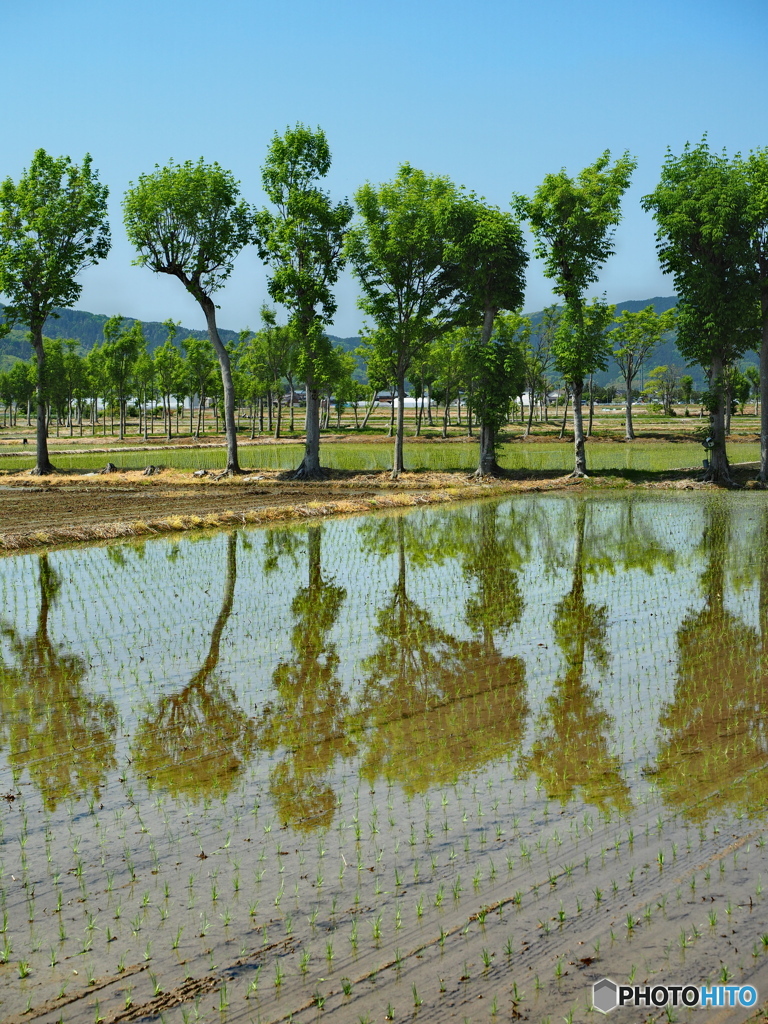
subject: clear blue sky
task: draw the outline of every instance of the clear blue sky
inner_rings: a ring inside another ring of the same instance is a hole
[[[123,229],[120,202],[128,183],[159,163],[204,157],[234,171],[246,199],[261,206],[260,167],[272,134],[300,121],[326,130],[334,158],[327,186],[334,197],[351,196],[361,183],[391,180],[402,162],[443,174],[505,208],[512,192],[532,193],[545,174],[563,167],[574,174],[605,150],[631,152],[639,161],[616,237],[617,253],[606,266],[597,289],[613,302],[673,292],[657,267],[652,220],[639,209],[639,198],[654,188],[667,146],[675,152],[707,133],[712,147],[734,153],[768,145],[765,62],[768,39],[768,4],[763,0],[498,0],[410,0],[281,0],[67,0],[32,0],[15,4],[0,0],[0,33],[3,37],[0,176],[18,177],[38,147],[79,160],[87,150],[110,189],[113,249],[107,261],[84,274],[80,308],[159,321],[172,316],[188,327],[203,327],[202,315],[178,282],[135,267]],[[258,325],[258,308],[267,295],[264,270],[253,249],[239,256],[231,281],[220,295],[220,324],[233,329]],[[361,324],[354,281],[341,282],[334,334],[355,335]],[[553,300],[538,261],[531,262],[525,308],[532,312]]]

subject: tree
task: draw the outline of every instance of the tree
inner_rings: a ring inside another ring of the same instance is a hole
[[[393,182],[376,187],[370,184],[363,185],[354,196],[361,222],[349,232],[346,250],[363,293],[359,301],[360,308],[373,319],[378,329],[373,335],[381,360],[392,364],[398,399],[397,424],[392,476],[396,478],[404,471],[403,454],[405,380],[411,365],[423,355],[428,344],[441,330],[448,301],[455,294],[456,286],[445,272],[445,248],[450,239],[450,217],[455,198],[455,188],[447,177],[429,175],[404,163]]]
[[[476,316],[483,325],[479,341],[480,348],[491,346],[495,320],[500,311],[518,311],[524,298],[525,274],[528,259],[518,218],[487,205],[470,195],[461,197],[451,210],[452,234],[446,252],[446,260],[453,263],[449,277],[460,295],[462,320]],[[497,432],[503,422],[492,410],[509,403],[510,395],[505,398],[498,393],[500,378],[496,371],[496,354],[491,353],[488,359],[482,359],[480,350],[475,350],[475,366],[477,373],[473,382],[473,396],[480,427],[480,456],[476,476],[496,475],[500,471],[496,460]]]
[[[530,435],[534,409],[534,399],[537,394],[541,396],[545,417],[549,384],[547,372],[553,360],[553,344],[563,313],[562,307],[553,305],[544,309],[541,319],[535,329],[531,328],[525,347],[525,387],[529,396],[529,414],[524,437]]]
[[[178,326],[171,319],[163,323],[168,330],[168,337],[163,346],[157,349],[154,354],[154,364],[156,377],[160,390],[163,402],[164,417],[166,417],[167,435],[169,441],[172,437],[171,397],[179,388],[183,372],[183,358],[173,342]]]
[[[672,404],[677,396],[681,379],[680,369],[674,365],[662,365],[653,368],[649,374],[642,394],[663,406],[664,415],[668,416],[672,415]]]
[[[653,306],[651,305],[637,311],[623,310],[617,318],[610,336],[613,348],[612,353],[624,380],[626,389],[625,436],[628,441],[635,438],[632,420],[632,385],[636,375],[649,355],[659,342],[663,334],[672,329],[676,311],[669,310],[657,316]]]
[[[760,337],[759,350],[760,359],[761,445],[761,457],[759,479],[764,483],[768,481],[768,147],[750,153],[740,165],[746,180],[747,188],[747,221],[751,253],[750,279],[753,285],[758,307]]]
[[[205,402],[211,386],[215,365],[215,354],[208,340],[201,338],[190,337],[182,342],[186,357],[185,362],[186,374],[190,388],[190,431],[196,438],[200,436],[201,424],[204,433]],[[197,394],[199,401],[197,427],[193,430],[192,426],[193,404],[192,398]]]
[[[284,390],[283,379],[289,375],[295,361],[297,348],[295,327],[290,324],[278,325],[275,311],[264,304],[261,311],[263,326],[249,341],[244,357],[244,367],[268,393],[269,399],[274,394],[277,400],[277,412],[274,438],[280,438],[283,394]]]
[[[137,184],[131,184],[123,203],[125,225],[129,239],[138,252],[137,264],[178,278],[198,303],[205,316],[209,339],[217,355],[221,373],[227,441],[227,473],[239,473],[235,419],[235,398],[229,354],[219,335],[216,322],[216,308],[212,296],[230,276],[235,257],[250,240],[253,216],[247,204],[239,198],[238,184],[231,173],[217,164],[205,164],[201,158],[197,163],[170,164],[150,174],[141,175]]]
[[[573,179],[564,171],[547,175],[531,199],[519,196],[512,200],[517,211],[529,220],[536,240],[534,253],[545,261],[544,274],[554,281],[554,291],[562,297],[569,311],[572,330],[571,350],[573,355],[589,348],[590,342],[584,335],[583,309],[585,289],[598,279],[598,270],[614,251],[613,230],[620,220],[620,203],[637,162],[625,152],[611,167],[610,152],[606,150],[600,158]],[[581,403],[584,377],[578,375],[573,378],[574,418],[575,476],[586,476],[586,468]],[[582,359],[581,365],[589,375],[589,359]]]
[[[330,170],[331,156],[325,133],[319,128],[314,132],[300,123],[281,136],[275,133],[262,170],[263,187],[278,212],[263,210],[255,214],[254,239],[261,257],[274,271],[267,285],[272,298],[288,308],[297,338],[296,372],[306,381],[306,405],[307,428],[304,457],[295,474],[296,479],[321,479],[319,402],[332,346],[323,329],[332,319],[337,307],[332,289],[344,264],[343,247],[346,230],[352,215],[352,208],[345,200],[334,205],[317,184]]]
[[[679,385],[679,389],[681,400],[685,403],[686,415],[688,415],[688,407],[692,400],[694,382],[692,376],[688,375],[684,375],[680,377]]]
[[[434,387],[443,394],[444,406],[442,436],[446,438],[450,405],[467,382],[467,344],[471,331],[462,327],[457,327],[451,330],[442,332],[435,340],[430,348],[429,357],[429,368]]]
[[[750,385],[750,395],[755,399],[755,416],[758,412],[758,404],[760,399],[761,381],[761,377],[760,370],[753,365],[748,365],[745,369],[744,374]]]
[[[481,425],[481,464],[475,475],[479,477],[498,474],[500,470],[496,461],[497,433],[509,418],[511,399],[521,394],[525,386],[525,349],[530,331],[530,320],[518,313],[508,313],[495,316],[494,330],[488,342],[484,342],[484,332],[477,331],[468,335],[465,350],[465,361],[468,384],[468,407],[486,431],[486,449],[483,455]]]
[[[136,363],[142,351],[147,349],[143,334],[141,322],[137,321],[130,327],[124,330],[122,326],[124,318],[119,315],[108,319],[103,326],[104,340],[102,351],[107,375],[117,394],[119,409],[119,438],[124,439],[126,427],[126,405],[133,379]]]
[[[108,188],[100,183],[87,153],[80,165],[73,164],[69,156],[53,157],[38,148],[29,167],[16,184],[8,177],[0,186],[0,291],[9,299],[3,313],[6,329],[16,323],[28,325],[37,365],[37,443],[35,474],[46,474],[54,471],[48,455],[45,398],[46,374],[43,326],[48,316],[55,316],[55,307],[70,307],[77,301],[82,287],[75,279],[81,272],[107,256],[111,245],[107,214]]]
[[[709,372],[709,387],[703,399],[710,412],[710,434],[713,445],[705,478],[717,483],[731,483],[725,444],[725,406],[724,370],[757,341],[756,298],[753,287],[752,253],[748,242],[746,181],[738,162],[710,153],[706,139],[693,148],[688,143],[679,157],[667,152],[657,189],[642,199],[643,208],[652,212],[657,224],[657,250],[662,269],[672,274],[679,299],[677,348],[688,362],[701,364]]]
[[[573,476],[586,476],[581,400],[585,378],[597,371],[606,369],[610,347],[607,330],[614,317],[615,307],[594,298],[589,305],[582,304],[577,311],[568,305],[562,317],[553,341],[554,366],[562,376],[573,399],[574,436],[576,440],[576,465]],[[582,444],[577,443],[580,435]]]

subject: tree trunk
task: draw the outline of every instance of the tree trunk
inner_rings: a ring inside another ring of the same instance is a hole
[[[502,471],[496,459],[496,430],[489,424],[480,424],[480,461],[475,476],[479,478],[498,476]]]
[[[360,430],[365,429],[372,412],[377,403],[376,395],[375,394],[371,401],[367,409]]]
[[[524,437],[530,436],[532,424],[534,408],[533,395],[532,390],[529,394],[529,412],[525,430],[524,433]]]
[[[634,374],[630,374],[625,378],[626,388],[625,423],[625,440],[631,440],[635,439],[635,435],[633,427],[632,414],[632,382],[634,378]]]
[[[486,422],[478,418],[480,441],[479,464],[474,476],[479,479],[489,476],[496,476],[501,472],[496,459],[496,427],[494,423]],[[483,325],[480,344],[483,348],[490,343],[496,313],[496,309],[492,307],[485,307]],[[483,380],[479,382],[481,396],[483,393]]]
[[[587,437],[591,437],[592,433],[594,408],[593,395],[593,378],[590,374],[589,387],[589,415],[588,422]]]
[[[762,332],[761,336],[759,400],[760,404],[760,443],[761,447],[759,479],[762,483],[768,482],[768,281],[761,288]]]
[[[272,434],[273,426],[273,417],[272,398],[272,394],[271,390],[268,390],[266,399],[267,405],[268,431]]]
[[[574,451],[574,470],[570,477],[586,477],[585,443],[581,403],[583,391],[583,380],[572,381],[573,401]]]
[[[326,476],[320,465],[320,407],[319,390],[311,379],[306,380],[306,433],[304,458],[294,475],[294,479],[322,479]]]
[[[294,408],[295,392],[294,387],[292,381],[290,383],[291,413],[290,414],[290,430],[292,434],[294,431]]]
[[[569,406],[570,400],[570,391],[566,388],[566,400],[563,418],[560,431],[559,438],[563,440],[566,425]]]
[[[278,393],[278,398],[276,416],[276,420],[275,431],[274,435],[275,439],[280,439],[281,423],[282,403],[280,400],[280,396]]]
[[[432,410],[431,385],[429,385],[427,389],[427,418],[429,426],[434,426],[432,414]]]
[[[709,452],[709,465],[702,476],[702,480],[718,484],[729,486],[733,483],[730,473],[726,451],[725,430],[725,390],[722,386],[723,363],[719,356],[712,356],[710,388],[716,388],[717,394],[717,408],[710,416],[710,436],[715,444]]]
[[[227,446],[225,473],[230,474],[236,474],[241,472],[238,461],[236,428],[235,419],[235,395],[229,354],[221,340],[216,326],[215,305],[208,295],[197,296],[206,318],[209,338],[218,358],[221,375],[224,399],[224,418]]]
[[[404,470],[403,455],[404,421],[405,377],[405,369],[398,374],[397,389],[398,400],[397,417],[397,425],[395,437],[394,458],[393,467],[391,475],[391,479],[397,479]],[[392,412],[394,413],[394,398]]]
[[[392,438],[394,429],[395,407],[394,394],[394,390],[392,387],[391,390],[390,416],[389,423],[388,432],[387,436]]]
[[[45,388],[46,359],[43,342],[42,325],[38,326],[32,326],[31,339],[35,352],[37,363],[36,397],[37,403],[36,438],[36,467],[31,471],[33,475],[45,475],[55,472],[55,468],[50,461],[47,443]]]

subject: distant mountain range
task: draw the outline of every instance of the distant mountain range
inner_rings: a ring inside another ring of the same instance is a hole
[[[56,316],[46,321],[44,332],[50,338],[74,338],[79,342],[83,351],[87,352],[103,340],[103,326],[108,316],[75,309],[59,309]],[[5,370],[17,359],[29,359],[33,352],[24,330],[14,329],[0,341],[0,370]],[[684,367],[685,362],[676,347],[674,335],[670,334],[651,355],[646,367],[674,364]],[[625,310],[636,311],[652,304],[658,314],[676,305],[676,296],[625,301],[616,305],[617,313]],[[160,322],[141,322],[150,353],[163,344],[167,337],[167,328]],[[618,368],[612,359],[607,370],[595,375],[596,383],[603,385],[615,381],[619,376]],[[329,335],[332,342],[348,351],[353,351],[361,344],[358,336],[345,338]],[[177,343],[188,337],[207,337],[207,332],[180,327],[177,334]],[[698,386],[704,381],[703,373],[700,367],[691,367],[690,372]],[[225,343],[237,339],[237,332],[220,328],[220,333]],[[541,320],[544,311],[529,314],[534,331]],[[757,364],[756,353],[748,353],[743,362]],[[125,323],[128,327],[136,321],[126,316]],[[355,375],[364,380],[362,365]]]

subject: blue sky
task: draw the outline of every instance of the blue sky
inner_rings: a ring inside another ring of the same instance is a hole
[[[380,2],[339,0],[216,0],[56,0],[0,1],[0,33],[4,39],[0,177],[18,177],[38,147],[79,160],[88,151],[110,191],[113,249],[107,261],[85,273],[79,308],[156,320],[173,317],[189,327],[204,327],[201,313],[178,282],[136,267],[123,230],[120,202],[128,183],[159,163],[204,157],[234,171],[246,199],[261,206],[260,168],[273,133],[299,121],[325,130],[334,156],[326,186],[335,198],[350,197],[361,183],[389,181],[405,161],[432,173],[446,174],[504,209],[513,192],[532,193],[545,174],[565,166],[573,175],[604,151],[630,151],[639,161],[616,236],[616,251],[595,289],[614,301],[673,293],[657,266],[652,219],[640,210],[639,198],[654,188],[667,146],[675,153],[707,132],[711,147],[734,153],[768,145],[765,74],[768,10],[765,0],[646,0],[645,4],[600,0],[421,0]],[[233,329],[258,326],[258,308],[267,296],[265,270],[252,249],[239,256],[231,281],[219,295],[221,325]],[[334,334],[355,335],[362,322],[354,280],[340,282]],[[554,300],[538,261],[531,261],[525,307],[530,312]]]

